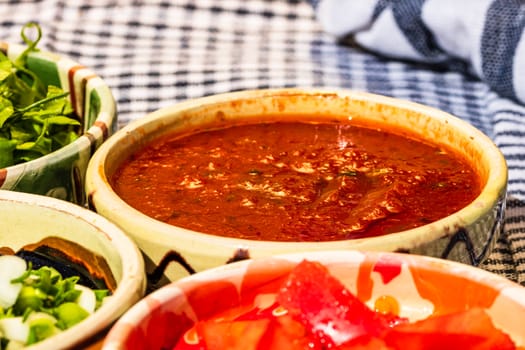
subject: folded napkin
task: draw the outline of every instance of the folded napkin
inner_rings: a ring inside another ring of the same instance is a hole
[[[350,37],[353,41],[364,48],[387,57],[428,63],[455,69],[461,69],[476,76],[487,83],[492,89],[501,95],[525,103],[525,0],[310,0],[316,11],[317,18],[327,32],[341,39]]]

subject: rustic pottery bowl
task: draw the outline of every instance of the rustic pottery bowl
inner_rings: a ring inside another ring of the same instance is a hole
[[[30,53],[27,62],[29,69],[37,75],[45,84],[57,86],[70,93],[70,99],[81,126],[81,136],[71,143],[51,153],[31,161],[0,169],[0,189],[39,194],[58,198],[85,205],[85,194],[84,190],[85,174],[90,157],[97,148],[117,127],[116,105],[112,94],[107,84],[91,70],[68,58],[50,52],[40,51]],[[27,47],[22,45],[0,42],[0,50],[11,59],[16,59]]]
[[[143,259],[139,250],[129,237],[119,228],[104,218],[75,204],[53,198],[39,195],[0,190],[0,252],[6,253],[10,250],[15,252],[26,251],[26,259],[38,258],[42,256],[51,257],[51,266],[56,268],[72,266],[80,267],[81,277],[87,276],[92,281],[102,281],[113,292],[109,300],[86,319],[65,331],[29,347],[33,349],[54,349],[81,348],[91,341],[93,337],[105,330],[124,312],[144,295],[146,282]]]
[[[271,305],[284,276],[303,259],[320,262],[356,296],[372,308],[378,299],[393,298],[398,302],[400,316],[407,317],[412,321],[423,319],[433,314],[445,314],[480,307],[486,310],[495,326],[509,335],[518,347],[525,345],[522,321],[525,316],[525,288],[504,278],[475,267],[447,260],[415,255],[396,253],[344,251],[297,253],[242,261],[212,269],[179,280],[161,288],[146,297],[126,312],[111,329],[103,344],[103,350],[132,349],[171,349],[184,333],[198,320],[204,320],[224,310],[237,306],[243,298],[248,303]]]
[[[507,180],[506,162],[501,153],[488,137],[467,123],[440,110],[409,102],[362,92],[289,89],[234,92],[192,100],[153,112],[121,129],[99,148],[89,163],[86,180],[88,201],[92,209],[116,223],[134,239],[144,254],[150,284],[158,284],[163,273],[171,280],[232,261],[298,251],[350,249],[406,252],[450,259],[478,266],[489,253],[500,232],[503,218]],[[361,120],[379,124],[386,128],[407,129],[432,143],[437,142],[457,150],[478,171],[482,184],[481,193],[471,204],[441,220],[412,229],[377,237],[327,242],[282,242],[256,241],[214,236],[176,227],[151,218],[134,209],[121,199],[108,181],[122,162],[149,142],[166,134],[188,132],[213,122],[222,123],[260,115],[278,115],[282,118],[299,115],[312,116],[321,115],[330,118],[357,121]]]

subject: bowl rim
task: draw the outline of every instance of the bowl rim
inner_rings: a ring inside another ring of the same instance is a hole
[[[476,221],[478,217],[490,211],[496,202],[506,191],[508,172],[505,157],[489,137],[467,122],[442,110],[414,102],[362,91],[334,88],[278,88],[276,89],[246,90],[219,94],[189,100],[159,109],[129,123],[110,137],[95,153],[89,162],[86,177],[86,191],[95,210],[99,212],[111,213],[111,220],[121,225],[124,221],[131,227],[143,226],[159,234],[156,238],[159,244],[172,242],[190,234],[200,244],[194,244],[188,249],[196,251],[202,249],[201,243],[206,243],[212,246],[234,246],[250,248],[265,252],[283,253],[292,248],[313,250],[336,249],[345,244],[352,249],[377,250],[378,244],[384,250],[398,251],[411,248],[440,238],[446,235],[436,227],[456,228],[460,225],[466,226]],[[115,146],[135,133],[138,128],[153,124],[157,121],[195,108],[233,101],[275,96],[295,96],[309,95],[316,96],[338,96],[366,102],[386,105],[420,113],[444,122],[456,129],[464,130],[463,133],[483,144],[485,153],[494,161],[490,169],[487,182],[478,196],[471,204],[448,216],[432,223],[408,230],[381,236],[346,240],[315,242],[296,242],[262,241],[217,236],[190,230],[165,223],[154,219],[133,208],[121,199],[109,184],[103,162]],[[147,241],[149,237],[134,232],[133,237]],[[97,203],[99,196],[105,198]]]
[[[162,308],[165,302],[178,298],[184,298],[185,293],[195,288],[202,288],[203,284],[217,281],[234,279],[244,272],[248,266],[260,260],[266,263],[258,266],[262,269],[272,269],[272,261],[287,261],[296,264],[305,259],[312,261],[318,261],[325,265],[336,264],[342,264],[350,266],[360,265],[366,256],[377,262],[381,256],[383,262],[396,261],[421,269],[443,272],[448,276],[459,275],[466,279],[478,282],[500,292],[507,299],[525,307],[525,287],[502,276],[477,267],[450,260],[426,256],[395,252],[362,251],[358,250],[331,250],[323,251],[297,252],[250,259],[235,262],[208,269],[172,282],[150,293],[125,312],[111,328],[102,346],[102,350],[120,349],[119,345],[114,343],[113,339],[123,339],[139,324],[148,316],[151,310]],[[266,274],[262,274],[264,280],[269,278]]]
[[[114,247],[122,261],[122,275],[111,297],[113,302],[104,303],[100,308],[88,317],[87,322],[81,322],[49,338],[28,347],[35,350],[68,348],[90,340],[95,335],[109,326],[125,311],[120,311],[129,308],[144,295],[146,286],[146,278],[143,258],[140,251],[131,238],[124,233],[119,227],[103,217],[79,205],[58,199],[41,195],[4,190],[0,190],[0,201],[15,203],[37,208],[43,208],[73,217],[77,220],[82,220],[88,225],[93,227],[97,232],[105,236],[106,240]]]

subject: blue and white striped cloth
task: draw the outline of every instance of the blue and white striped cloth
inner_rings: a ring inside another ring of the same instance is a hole
[[[359,45],[378,54],[388,57],[428,63],[460,70],[473,74],[485,82],[498,94],[525,103],[525,1],[521,0],[312,0],[317,16],[326,31],[341,39],[350,36]]]

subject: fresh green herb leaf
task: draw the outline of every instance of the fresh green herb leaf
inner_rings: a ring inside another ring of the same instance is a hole
[[[42,35],[41,29],[37,23],[28,23],[22,28],[21,35],[27,47],[17,58],[12,61],[0,51],[0,141],[0,164],[1,168],[32,160],[57,150],[77,139],[81,123],[75,117],[73,108],[69,100],[69,93],[56,86],[46,86],[27,66],[27,59],[30,52],[38,51],[37,45]],[[36,37],[33,41],[29,38],[28,31],[36,28]]]
[[[0,127],[2,127],[7,120],[13,115],[14,111],[11,101],[2,96],[0,96]]]
[[[13,163],[13,152],[16,147],[16,141],[14,141],[4,138],[0,136],[0,169],[10,165]]]

